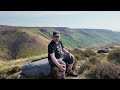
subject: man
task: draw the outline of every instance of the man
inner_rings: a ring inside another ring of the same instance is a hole
[[[53,69],[53,67],[57,67],[58,68],[61,73],[62,71],[61,79],[65,79],[65,73],[66,71],[67,75],[72,76],[77,76],[72,70],[73,63],[74,57],[68,50],[66,50],[64,46],[60,40],[60,32],[56,31],[57,32],[53,32],[53,40],[49,43],[48,48],[48,59],[49,63]],[[66,67],[66,63],[67,65],[67,70]]]

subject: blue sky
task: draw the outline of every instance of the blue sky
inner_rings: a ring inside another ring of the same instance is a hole
[[[27,26],[31,26],[48,27],[61,27],[78,28],[92,28],[97,29],[107,29],[115,31],[120,31],[120,11],[0,11],[0,25],[4,25]]]

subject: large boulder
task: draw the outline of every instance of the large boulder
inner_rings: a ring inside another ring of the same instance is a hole
[[[48,58],[44,59],[41,59],[43,60],[36,61],[30,64],[26,65],[22,68],[22,72],[25,76],[32,77],[41,77],[48,76],[50,74],[51,68],[48,62]]]

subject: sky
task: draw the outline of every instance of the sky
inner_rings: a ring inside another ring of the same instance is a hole
[[[48,27],[61,27],[78,28],[82,28],[99,29],[107,29],[115,31],[120,31],[120,11],[0,11],[0,25],[4,25],[21,26],[27,26]]]

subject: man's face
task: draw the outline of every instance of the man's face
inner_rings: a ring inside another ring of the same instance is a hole
[[[53,40],[56,42],[59,42],[60,40],[60,35],[58,36],[53,36]]]

